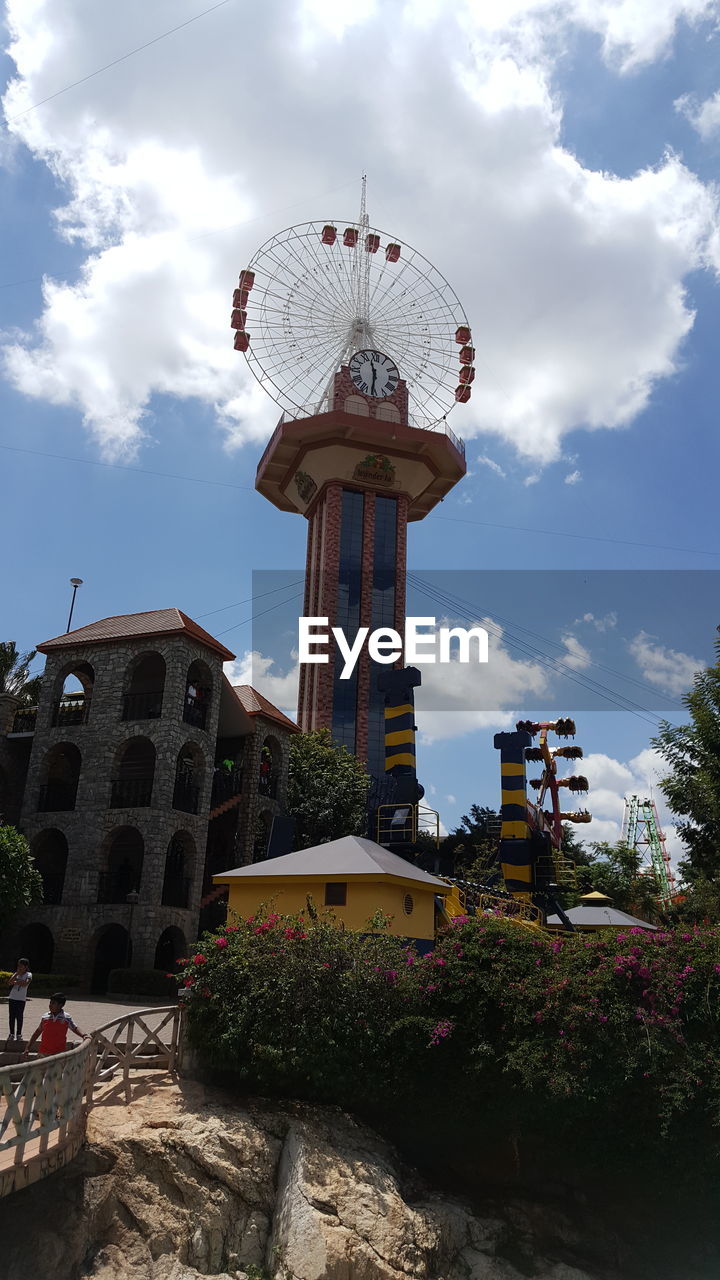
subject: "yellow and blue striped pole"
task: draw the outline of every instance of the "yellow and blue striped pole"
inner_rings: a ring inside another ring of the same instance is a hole
[[[519,900],[531,902],[535,884],[535,867],[528,820],[525,750],[532,742],[532,734],[523,730],[510,733],[499,733],[494,736],[494,745],[501,753],[501,832],[499,858],[506,889]]]

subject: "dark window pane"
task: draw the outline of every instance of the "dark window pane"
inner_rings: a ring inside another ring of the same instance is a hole
[[[347,882],[328,882],[325,886],[325,906],[345,906],[347,897]]]

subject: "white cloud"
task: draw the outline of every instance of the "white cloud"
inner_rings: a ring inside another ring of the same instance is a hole
[[[564,483],[567,485],[576,485],[582,478],[582,474],[579,470],[575,470],[572,472],[567,474],[564,479]]]
[[[700,660],[684,653],[653,642],[655,638],[642,631],[628,644],[629,652],[637,663],[644,678],[667,694],[674,696],[686,693],[692,684],[694,675],[706,665]]]
[[[299,672],[299,668],[297,664],[284,674],[272,671],[274,660],[254,651],[246,651],[241,657],[224,664],[224,671],[232,685],[246,684],[263,694],[276,707],[294,720],[296,719]]]
[[[485,626],[489,632],[489,660],[487,664],[463,663],[454,660],[447,664],[428,664],[422,667],[423,683],[415,695],[422,743],[459,737],[479,729],[511,729],[517,717],[514,708],[520,707],[532,697],[537,697],[547,690],[549,682],[548,672],[534,661],[515,661],[502,643],[502,627],[490,619],[474,620],[469,626]]]
[[[578,28],[600,36],[604,58],[621,72],[666,55],[679,22],[699,22],[715,11],[713,0],[502,0],[490,5],[421,0],[393,9],[391,40],[384,6],[375,3],[350,14],[326,0],[276,0],[264,5],[231,5],[32,111],[17,113],[197,11],[187,0],[161,0],[122,11],[66,0],[61,13],[51,0],[7,0],[7,22],[18,73],[4,99],[13,132],[67,193],[56,224],[86,255],[78,280],[45,279],[42,311],[32,332],[5,343],[6,375],[25,395],[76,408],[107,456],[132,455],[157,426],[154,398],[161,394],[198,401],[212,409],[231,446],[265,437],[278,413],[232,348],[228,304],[235,277],[257,246],[287,223],[356,212],[350,177],[370,162],[370,212],[390,233],[419,246],[460,292],[482,354],[471,403],[454,416],[457,429],[466,436],[492,432],[510,441],[536,467],[560,457],[562,438],[573,429],[623,428],[645,407],[656,384],[676,372],[693,316],[684,296],[687,276],[720,255],[715,194],[673,155],[627,178],[585,168],[561,141],[563,103],[552,86],[557,63]],[[463,195],[448,220],[447,193],[461,182]]]
[[[566,653],[559,659],[565,666],[577,671],[585,669],[592,661],[590,651],[573,635],[569,633],[563,636],[563,643],[566,649]]]
[[[676,109],[687,118],[703,139],[707,139],[720,129],[720,90],[700,104],[690,95],[685,95],[674,102]]]
[[[614,628],[617,624],[618,617],[616,611],[611,611],[601,617],[596,617],[592,612],[588,612],[575,620],[572,625],[578,625],[582,623],[592,625],[597,631],[602,632]]]
[[[479,455],[476,460],[479,464],[484,465],[498,475],[504,478],[506,477],[506,473],[502,467],[497,462],[485,455]]]

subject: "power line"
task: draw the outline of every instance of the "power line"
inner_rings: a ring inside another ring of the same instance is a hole
[[[654,728],[658,727],[660,719],[647,708],[620,694],[615,693],[598,682],[580,675],[558,659],[543,653],[494,624],[488,618],[487,625],[511,647],[516,649],[536,663],[554,674],[558,674],[610,702],[622,711],[628,712],[643,720]],[[421,584],[419,579],[416,586],[432,599],[446,607],[458,608],[447,596]],[[465,615],[466,620],[475,614],[475,610],[462,601],[462,608],[468,611]],[[413,575],[408,575],[412,581]]]
[[[43,105],[125,61],[162,40],[232,2],[232,0],[219,0],[215,4],[181,23],[140,45],[99,68],[47,96],[12,116],[5,118],[8,124],[16,120]]]
[[[159,471],[122,464],[58,454],[0,443],[0,449],[8,451],[73,463],[118,470],[126,472],[179,480],[206,485],[229,488],[246,492],[255,492],[254,487],[216,480]]]
[[[301,579],[291,583],[286,583],[279,587],[275,588],[270,591],[254,595],[239,602],[235,602],[204,613],[196,615],[199,619],[208,617],[223,611],[244,605],[277,593],[279,591],[294,587],[300,585],[304,585],[303,580]]]
[[[521,625],[512,619],[503,616],[493,607],[489,607],[493,617],[501,623],[527,635],[532,641],[539,641],[563,652],[567,652],[566,646]],[[617,670],[593,659],[589,658],[587,664],[639,688],[644,692],[656,696],[658,691],[649,682]],[[479,612],[484,612],[485,606],[473,606],[469,602],[446,591],[442,593],[453,607],[458,605],[473,612],[476,607]],[[438,590],[432,583],[425,583],[415,574],[408,574],[418,586]],[[668,702],[674,703],[679,709],[684,705],[680,699],[668,694],[664,696]],[[555,661],[563,662],[562,657]]]
[[[588,540],[626,546],[632,546],[646,549],[670,551],[699,555],[720,556],[720,551],[676,547],[659,544],[650,544],[622,539],[603,537],[605,536],[579,534],[568,531],[557,531],[474,520],[466,518],[434,515],[432,519],[454,522],[518,532],[584,540]]]
[[[254,612],[250,617],[223,630],[217,633],[218,636],[223,635],[255,621],[255,619],[263,616],[277,609],[301,599],[302,593],[297,594],[285,600],[280,601],[264,610],[257,613]]]
[[[254,487],[206,478],[159,471],[122,464],[58,454],[0,443],[0,448],[8,451],[56,460],[178,480],[212,486],[229,488],[247,492],[255,492]],[[431,515],[428,520],[441,520],[538,535],[589,540],[616,545],[630,545],[655,550],[670,550],[688,554],[720,556],[720,552],[701,549],[670,547],[659,544],[640,543],[594,535],[586,535],[569,532],[547,530],[449,517]]]

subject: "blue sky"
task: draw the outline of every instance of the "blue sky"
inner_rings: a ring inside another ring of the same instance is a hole
[[[0,449],[4,514],[13,549],[5,564],[2,634],[27,647],[65,630],[72,575],[84,578],[74,617],[78,625],[106,615],[177,605],[219,635],[242,660],[252,643],[249,624],[252,571],[302,569],[304,529],[253,492],[255,466],[279,412],[232,348],[228,306],[236,275],[267,237],[290,223],[354,217],[365,170],[372,223],[420,250],[450,281],[471,320],[479,360],[473,400],[453,413],[450,425],[466,439],[469,475],[429,518],[411,527],[409,559],[414,572],[515,571],[710,570],[720,567],[716,493],[720,234],[716,190],[720,137],[717,4],[698,0],[599,0],[593,5],[511,0],[478,17],[478,6],[418,0],[390,8],[368,5],[352,20],[321,0],[274,0],[260,11],[237,0],[33,110],[25,109],[204,9],[196,0],[115,8],[71,0],[59,11],[47,0],[7,0],[3,74],[8,124],[0,138]],[[711,659],[715,624],[713,587],[686,613],[674,578],[657,574],[618,625],[600,631],[594,623],[608,611],[557,600],[550,617],[526,616],[519,600],[513,622],[539,634],[570,635],[594,659],[656,682]],[[586,702],[556,708],[577,716],[598,840],[616,835],[624,791],[658,784],[647,718],[618,711],[578,711]],[[428,710],[418,767],[447,828],[474,802],[497,803],[497,766],[489,723],[431,730]],[[252,677],[280,701],[292,697],[292,657],[280,648],[257,661]],[[505,715],[522,714],[533,689],[516,670]],[[605,672],[608,692],[624,687]]]

